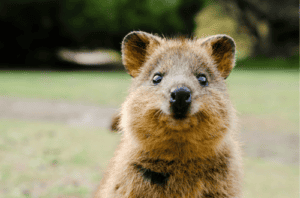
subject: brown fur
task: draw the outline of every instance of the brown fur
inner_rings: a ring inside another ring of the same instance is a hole
[[[121,197],[132,198],[138,197],[147,198],[164,198],[176,197],[199,198],[203,197],[226,198],[241,197],[242,172],[239,145],[235,138],[236,124],[235,110],[232,106],[227,93],[225,81],[234,65],[235,45],[232,39],[225,35],[218,35],[202,39],[165,39],[143,32],[132,32],[126,36],[122,44],[123,63],[129,74],[134,77],[130,93],[123,105],[119,116],[115,116],[114,120],[122,134],[122,140],[97,191],[95,198],[117,198]],[[170,90],[182,85],[189,87],[192,93],[192,102],[186,119],[174,119],[170,111]],[[201,87],[196,77],[199,73],[205,73],[209,83],[208,87]],[[158,71],[164,74],[161,84],[155,85],[151,84],[153,76]]]

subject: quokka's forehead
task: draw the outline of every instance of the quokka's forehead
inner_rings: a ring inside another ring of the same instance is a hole
[[[194,42],[188,41],[186,43],[182,44],[175,42],[168,42],[158,48],[156,52],[157,56],[156,59],[157,66],[161,68],[159,69],[166,70],[174,69],[181,70],[185,70],[189,69],[197,70],[202,68],[204,69],[208,69],[210,68],[212,64],[212,60],[209,56],[208,52],[202,47],[200,45],[196,45]]]

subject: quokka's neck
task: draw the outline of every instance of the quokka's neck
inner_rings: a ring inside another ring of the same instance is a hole
[[[204,169],[209,167],[213,167],[217,164],[221,165],[229,162],[232,155],[229,148],[225,148],[227,149],[222,149],[222,151],[214,152],[214,155],[210,155],[194,156],[193,157],[186,155],[180,157],[173,155],[174,156],[167,155],[163,155],[157,156],[152,154],[154,153],[144,151],[139,153],[139,157],[134,159],[131,163],[133,166],[143,170],[149,169],[156,172],[163,173],[171,173],[175,171],[182,171],[188,169],[193,169],[194,171]]]
[[[192,159],[203,158],[207,158],[215,156],[229,143],[230,145],[230,134],[227,128],[215,127],[213,131],[203,128],[195,128],[189,131],[177,131],[167,130],[149,133],[147,130],[131,131],[125,131],[125,142],[130,142],[130,146],[127,148],[131,148],[132,154],[137,158],[143,157],[155,160],[158,159],[170,161],[174,160],[178,160],[187,161]]]
[[[172,140],[167,141],[163,141],[159,143],[155,144],[142,145],[134,150],[135,158],[152,161],[158,160],[171,161],[178,160],[183,162],[187,162],[196,159],[206,159],[217,156],[223,151],[226,146],[221,140],[217,142],[211,143],[208,142],[202,145],[196,142],[172,142]]]

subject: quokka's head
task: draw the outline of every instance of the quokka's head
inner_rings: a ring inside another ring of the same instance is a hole
[[[190,39],[182,38],[166,39],[145,32],[138,31],[127,34],[122,43],[122,57],[123,63],[127,71],[133,78],[132,86],[128,97],[123,106],[121,122],[121,127],[133,131],[138,131],[146,137],[150,135],[158,135],[167,131],[190,131],[196,129],[199,131],[221,131],[229,127],[231,118],[232,107],[227,95],[226,90],[225,80],[229,75],[235,63],[235,43],[231,37],[224,35],[217,35],[202,39]]]

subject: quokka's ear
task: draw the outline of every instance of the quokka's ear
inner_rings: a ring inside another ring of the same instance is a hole
[[[205,39],[203,40],[201,45],[205,47],[211,54],[210,54],[213,58],[217,65],[217,67],[220,72],[222,76],[222,77],[226,79],[229,75],[235,64],[235,44],[234,40],[230,37],[226,35],[214,35],[216,36],[212,36]]]
[[[145,32],[139,31],[133,31],[126,35],[123,40],[122,45],[122,60],[123,64],[128,72],[132,77],[136,77],[139,73],[139,70],[145,61],[146,61],[147,55],[151,53],[151,52],[155,47],[156,46],[160,44],[160,38],[151,34]]]
[[[118,131],[119,129],[120,121],[121,117],[120,112],[118,112],[113,115],[110,127],[111,132],[112,131]]]

